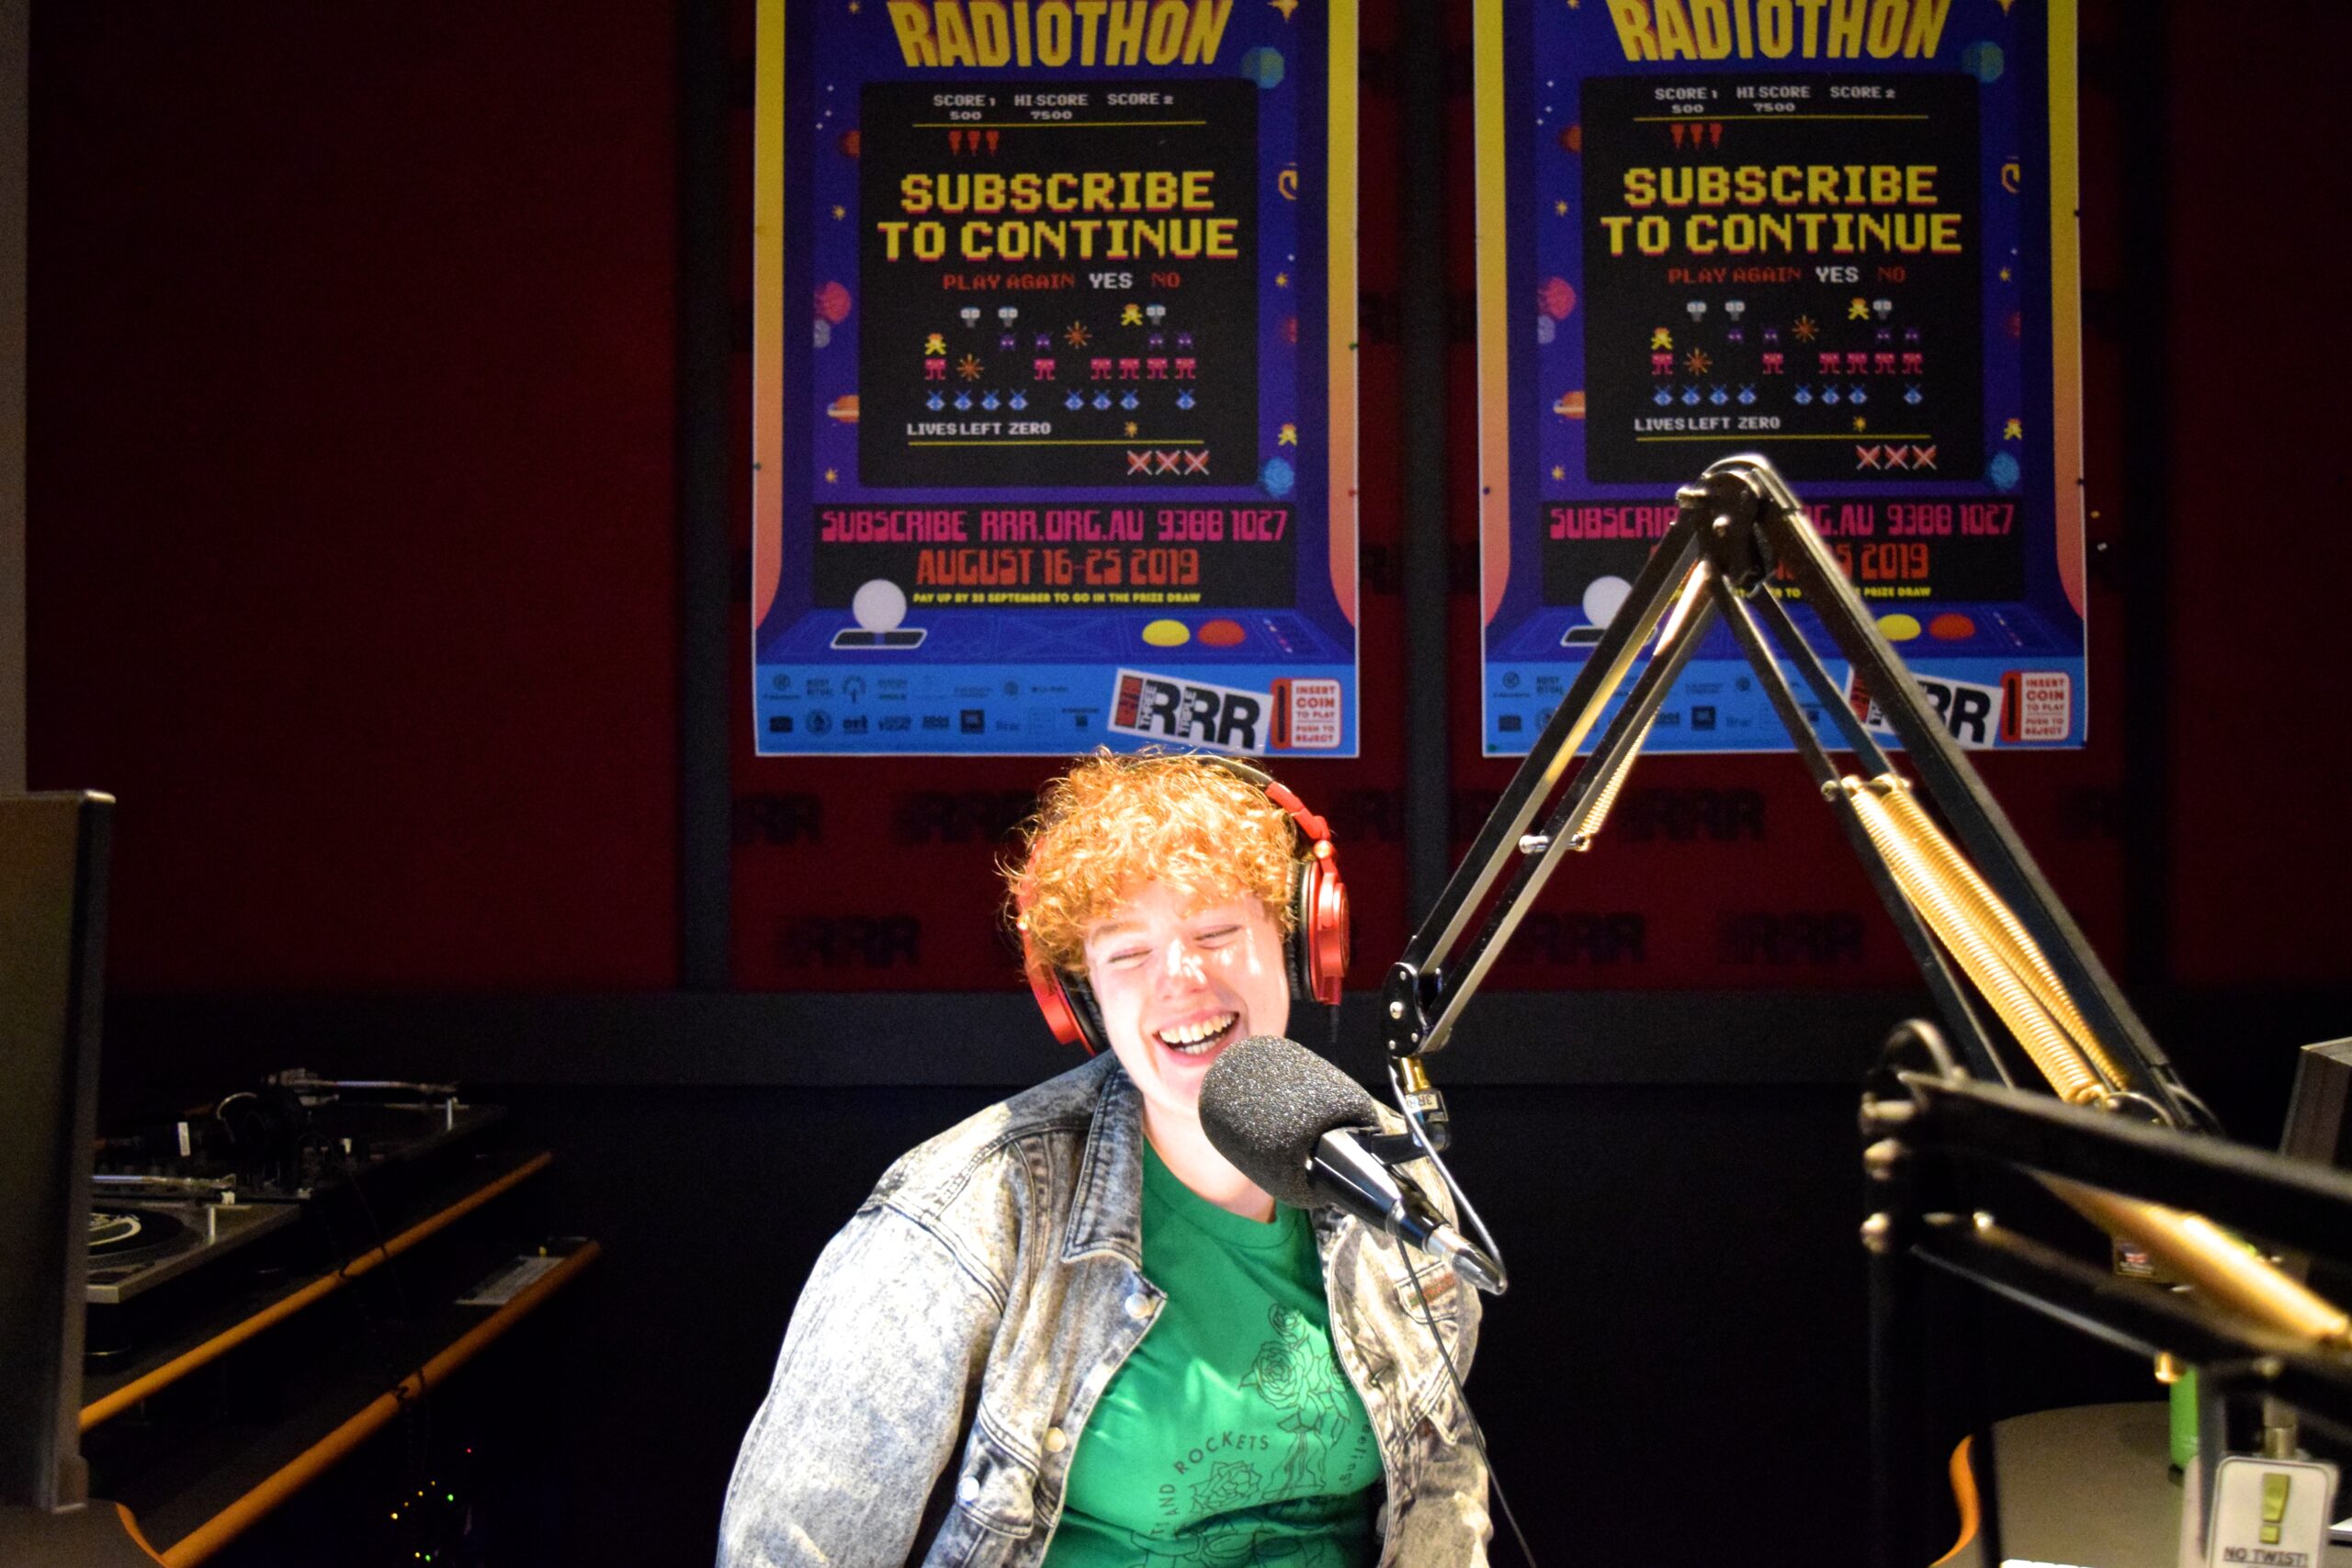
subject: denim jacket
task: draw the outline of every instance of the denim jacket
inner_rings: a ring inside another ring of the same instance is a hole
[[[770,1389],[746,1437],[726,1496],[719,1568],[880,1568],[914,1560],[929,1512],[944,1510],[920,1562],[939,1568],[1036,1568],[1057,1522],[1071,1461],[1091,1409],[1158,1315],[1164,1295],[1141,1271],[1141,1099],[1114,1057],[1104,1055],[986,1111],[900,1158],[821,1256],[795,1309]],[[1335,1350],[1377,1434],[1387,1489],[1379,1517],[1382,1568],[1485,1564],[1487,1475],[1414,1292],[1417,1272],[1447,1349],[1465,1369],[1476,1337],[1479,1306],[1449,1269],[1328,1210],[1315,1213]]]

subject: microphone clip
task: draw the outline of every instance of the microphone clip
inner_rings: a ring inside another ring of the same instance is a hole
[[[1476,1289],[1499,1295],[1508,1286],[1499,1262],[1467,1241],[1418,1187],[1396,1170],[1401,1164],[1425,1157],[1419,1145],[1408,1136],[1337,1128],[1318,1140],[1309,1165],[1326,1191],[1334,1196],[1342,1209],[1374,1224],[1389,1235],[1450,1265]]]
[[[1419,1057],[1408,1056],[1390,1059],[1389,1073],[1393,1094],[1401,1111],[1420,1125],[1430,1151],[1442,1152],[1451,1145],[1450,1114],[1442,1092],[1432,1084]],[[1420,1157],[1420,1148],[1408,1134],[1393,1137],[1391,1141],[1401,1142],[1408,1150],[1400,1158]]]
[[[1393,1167],[1423,1159],[1425,1156],[1420,1146],[1409,1134],[1391,1134],[1363,1132],[1356,1134],[1356,1144],[1368,1155],[1384,1165]]]

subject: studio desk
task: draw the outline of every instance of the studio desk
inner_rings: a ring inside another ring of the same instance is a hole
[[[80,1423],[92,1496],[120,1505],[141,1544],[173,1568],[207,1562],[265,1525],[304,1561],[410,1562],[446,1557],[446,1542],[473,1532],[485,1473],[511,1477],[514,1454],[545,1438],[553,1367],[534,1362],[530,1335],[508,1337],[570,1286],[599,1254],[594,1240],[546,1237],[546,1153],[496,1151],[476,1156],[373,1211],[356,1199],[337,1221],[306,1222],[309,1241],[282,1249],[282,1262],[185,1314],[145,1325],[132,1344],[93,1359],[86,1370]],[[500,1382],[495,1419],[451,1404],[482,1381]],[[491,1431],[506,1461],[485,1472],[472,1463],[478,1438]],[[504,1341],[506,1347],[463,1380],[458,1374]],[[368,1440],[399,1422],[410,1428],[374,1446]]]

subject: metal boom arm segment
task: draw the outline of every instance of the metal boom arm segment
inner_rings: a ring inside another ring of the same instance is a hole
[[[1418,1059],[1443,1048],[1465,1005],[1566,852],[1587,848],[1679,671],[1717,617],[1727,625],[1919,964],[1947,1025],[1979,1070],[2009,1082],[2019,1053],[2049,1073],[2053,1060],[2082,1061],[2052,1079],[2067,1098],[2130,1108],[2174,1126],[2211,1130],[2211,1115],[2183,1087],[1842,572],[1782,478],[1762,457],[1738,456],[1715,463],[1677,494],[1677,516],[1385,984],[1382,1014],[1385,1046],[1406,1082],[1427,1085]],[[1782,584],[1811,608],[1908,753],[1917,781],[1901,779],[1781,601]],[[1841,774],[1790,682],[1791,665],[1858,765],[1860,776]],[[1570,767],[1655,634],[1650,659],[1581,768]],[[1991,1004],[2007,1033],[1989,1031],[1969,991]],[[1917,802],[1921,795],[1951,829],[1955,847]]]

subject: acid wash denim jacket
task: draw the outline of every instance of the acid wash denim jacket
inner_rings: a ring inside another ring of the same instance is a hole
[[[729,1484],[721,1528],[719,1568],[880,1568],[919,1559],[933,1568],[1036,1568],[1058,1519],[1069,1466],[1091,1409],[1157,1317],[1165,1295],[1141,1273],[1142,1100],[1114,1056],[1104,1055],[986,1111],[900,1158],[821,1256],[796,1307],[769,1391],[747,1435]],[[1379,1517],[1382,1568],[1478,1568],[1486,1562],[1487,1472],[1414,1292],[1417,1272],[1447,1352],[1465,1370],[1476,1339],[1479,1306],[1449,1269],[1326,1209],[1313,1216],[1327,1286],[1332,1344],[1377,1433],[1387,1492]]]

